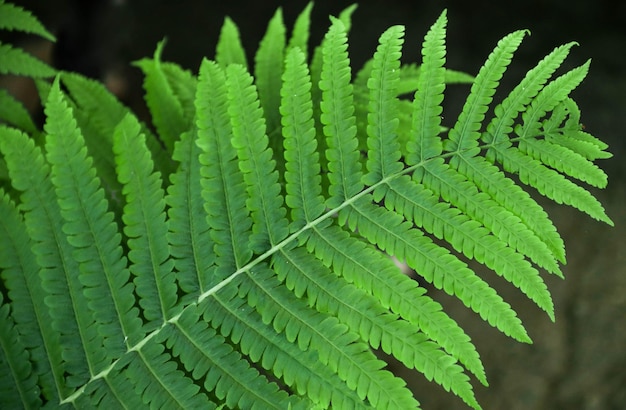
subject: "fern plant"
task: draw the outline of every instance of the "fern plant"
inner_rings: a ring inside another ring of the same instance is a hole
[[[419,403],[400,378],[388,371],[378,352],[384,352],[461,398],[470,408],[478,408],[470,377],[487,386],[486,373],[472,340],[418,282],[400,271],[390,256],[406,263],[425,281],[455,297],[499,331],[522,343],[532,342],[513,309],[468,263],[478,262],[516,286],[554,321],[554,307],[542,273],[560,275],[565,258],[564,244],[548,216],[529,191],[575,207],[598,220],[612,224],[600,204],[582,184],[603,188],[608,178],[592,161],[610,156],[606,145],[581,128],[579,108],[569,95],[587,74],[589,63],[554,76],[575,43],[559,46],[542,60],[496,105],[493,96],[526,31],[516,31],[500,40],[475,77],[445,68],[446,13],[441,15],[423,38],[421,65],[401,64],[404,28],[396,25],[383,32],[373,58],[353,76],[347,51],[353,6],[334,18],[320,46],[308,50],[311,3],[301,13],[288,36],[279,8],[270,23],[252,64],[247,62],[235,22],[225,19],[214,60],[203,59],[197,76],[161,58],[163,43],[152,56],[135,63],[145,73],[145,95],[153,128],[144,124],[95,80],[41,66],[10,45],[1,45],[0,71],[39,77],[37,83],[45,109],[45,125],[39,130],[16,101],[8,105],[3,93],[0,151],[7,171],[0,194],[1,343],[0,358],[0,407],[159,408],[417,408]],[[442,125],[442,104],[447,83],[472,83],[464,108],[454,123]],[[2,2],[0,26],[52,37],[26,10]]]

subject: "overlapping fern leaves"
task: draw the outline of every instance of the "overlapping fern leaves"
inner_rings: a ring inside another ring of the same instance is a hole
[[[575,179],[602,189],[607,176],[591,161],[608,156],[606,145],[581,129],[577,104],[568,96],[587,73],[588,63],[551,80],[574,43],[559,47],[537,64],[500,104],[492,106],[493,94],[526,32],[515,32],[500,41],[475,78],[461,114],[448,132],[442,125],[445,84],[469,77],[445,68],[445,12],[424,36],[421,66],[401,65],[404,27],[395,25],[383,33],[373,59],[358,73],[351,72],[347,39],[353,7],[333,19],[320,47],[307,51],[310,5],[301,13],[288,40],[280,9],[274,16],[254,60],[254,78],[249,72],[236,25],[226,18],[214,61],[203,59],[197,77],[174,64],[161,61],[162,43],[153,57],[136,63],[145,75],[146,100],[158,138],[98,83],[68,72],[41,86],[45,108],[44,145],[37,145],[27,132],[37,132],[29,121],[11,121],[0,129],[0,149],[10,177],[0,193],[1,345],[1,407],[69,406],[110,408],[152,406],[166,408],[415,408],[420,405],[401,379],[387,370],[375,350],[383,351],[478,408],[467,371],[486,386],[487,378],[475,346],[465,332],[417,282],[399,271],[389,255],[407,263],[423,279],[457,298],[493,326],[520,342],[531,341],[512,307],[466,263],[476,260],[515,285],[554,320],[554,307],[540,271],[561,275],[559,264],[565,262],[564,244],[546,213],[527,192],[529,187],[560,203],[569,204],[599,220],[611,223],[600,204]],[[1,3],[14,14],[27,12]]]

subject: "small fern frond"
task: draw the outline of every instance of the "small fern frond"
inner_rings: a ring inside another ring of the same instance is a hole
[[[268,24],[266,32],[261,41],[255,57],[254,81],[257,88],[260,101],[266,121],[267,132],[270,137],[270,147],[276,152],[280,152],[281,142],[277,132],[280,130],[280,118],[279,113],[281,80],[283,68],[282,63],[284,59],[286,44],[286,28],[283,19],[282,9],[278,8]]]
[[[305,54],[298,48],[293,48],[287,54],[283,76],[283,85],[281,89],[281,113],[284,141],[284,154],[286,162],[285,180],[286,184],[286,205],[291,209],[292,230],[298,230],[321,215],[325,209],[323,198],[321,194],[321,183],[319,157],[315,135],[315,126],[313,118],[313,105],[311,99],[311,81],[305,61]]]
[[[37,384],[38,380],[29,357],[29,352],[20,340],[20,335],[11,316],[11,305],[4,302],[2,293],[0,293],[0,368],[2,372],[0,376],[0,405],[4,408],[40,408],[42,403],[37,392],[38,388]]]
[[[19,31],[38,35],[50,41],[55,42],[56,39],[31,12],[19,6],[1,1],[0,4],[0,30]]]
[[[134,117],[127,115],[117,126],[113,136],[113,150],[115,155],[118,180],[123,187],[122,193],[126,199],[123,213],[124,231],[129,249],[130,271],[134,278],[134,283],[143,315],[148,322],[150,330],[159,326],[166,320],[173,316],[172,310],[177,301],[177,290],[175,284],[173,269],[173,261],[169,259],[170,252],[167,240],[168,224],[166,220],[164,193],[161,187],[162,183],[159,174],[153,171],[153,164],[148,150],[145,144],[145,136],[140,133],[140,125]]]
[[[522,114],[523,124],[516,127],[515,132],[522,140],[528,137],[536,137],[539,133],[539,129],[541,124],[540,120],[547,112],[552,110],[562,101],[567,98],[570,92],[579,85],[587,74],[590,62],[588,61],[580,67],[573,69],[552,81],[547,85],[535,96],[527,109]]]
[[[215,263],[218,269],[215,273],[216,279],[225,278],[229,273],[245,265],[252,258],[252,251],[248,246],[252,221],[246,205],[246,188],[242,174],[238,168],[236,160],[237,153],[231,142],[233,137],[228,110],[228,100],[225,73],[216,63],[204,60],[200,68],[200,76],[196,99],[197,113],[196,125],[198,129],[198,146],[204,151],[200,156],[202,193],[207,223],[211,229],[210,234],[215,246]],[[203,292],[210,288],[201,287]]]
[[[20,102],[5,89],[0,89],[0,119],[5,122],[31,134],[37,134],[38,132],[37,128],[28,111],[21,102]]]
[[[323,42],[323,63],[319,85],[322,92],[321,111],[320,120],[324,126],[323,130],[327,143],[326,157],[328,161],[329,177],[330,184],[329,191],[330,196],[326,206],[333,208],[360,192],[363,186],[361,179],[362,174],[359,160],[358,145],[355,121],[350,68],[347,50],[347,35],[344,24],[335,18]]]
[[[404,165],[400,162],[401,153],[397,135],[399,122],[395,115],[397,100],[397,85],[399,81],[399,74],[401,51],[404,33],[404,26],[393,26],[383,33],[380,38],[378,47],[373,59],[373,66],[367,85],[370,91],[369,96],[369,110],[367,122],[368,146],[369,150],[366,165],[368,172],[364,175],[363,182],[368,185],[372,185],[382,179],[401,171]]]
[[[43,304],[34,302],[44,300],[46,295],[39,279],[39,268],[31,249],[32,244],[21,215],[13,202],[5,192],[0,189],[0,268],[1,276],[11,302],[12,317],[15,322],[15,329],[19,334],[20,341],[28,351],[30,358],[29,362],[38,363],[33,370],[38,384],[43,391],[42,396],[52,398],[57,397],[56,385],[62,381],[59,374],[54,375],[48,357],[52,355],[60,355],[59,346],[51,343],[54,339],[53,332],[50,326],[51,320],[50,314]],[[27,396],[39,400],[40,394],[32,390]],[[45,338],[41,332],[46,332]]]
[[[308,55],[308,45],[310,33],[311,17],[311,12],[313,7],[313,3],[311,0],[300,13],[296,19],[293,28],[286,50],[288,51],[296,47],[298,47],[304,54],[306,62]]]
[[[449,138],[446,142],[444,149],[451,152],[457,152],[471,150],[466,154],[473,157],[478,151],[478,142],[480,126],[500,80],[504,72],[511,61],[513,54],[519,46],[527,31],[519,30],[504,37],[489,56],[476,77],[469,95],[455,125],[449,132]]]
[[[4,156],[13,188],[20,192],[20,209],[24,214],[24,221],[27,231],[33,242],[32,249],[40,269],[39,274],[42,287],[47,294],[45,299],[51,322],[43,322],[41,332],[49,349],[50,365],[55,376],[58,393],[61,397],[73,388],[86,382],[89,376],[88,362],[83,347],[96,337],[97,332],[91,312],[86,308],[88,301],[82,290],[83,284],[78,280],[79,264],[73,257],[73,249],[66,236],[61,234],[63,223],[58,203],[48,199],[54,196],[54,188],[50,179],[50,167],[45,161],[40,148],[26,135],[18,131],[3,127],[0,148]]]
[[[171,175],[171,184],[168,188],[165,200],[168,206],[168,219],[169,225],[168,240],[179,286],[188,295],[197,297],[200,292],[208,289],[209,278],[215,261],[215,254],[211,252],[206,253],[206,249],[213,249],[213,243],[209,230],[206,213],[204,209],[202,195],[200,155],[201,151],[197,144],[197,132],[186,132],[181,136],[181,140],[176,143],[172,158],[180,163],[177,172]]]
[[[413,165],[442,153],[442,143],[439,135],[441,124],[442,103],[444,97],[443,93],[445,88],[445,28],[447,23],[446,12],[444,12],[433,25],[424,38],[422,49],[423,60],[413,102],[412,121],[409,140],[407,146],[407,152],[406,160],[409,165]]]
[[[168,80],[163,68],[161,60],[161,56],[165,42],[161,41],[157,46],[154,54],[153,59],[142,59],[134,63],[137,66],[143,71],[145,76],[144,83],[144,88],[146,92],[145,99],[151,114],[152,120],[161,141],[167,149],[170,155],[173,151],[175,141],[179,139],[180,135],[188,128],[189,122],[185,117],[184,107],[179,99],[175,96],[172,84]]]
[[[90,340],[85,352],[92,358],[92,374],[96,374],[110,364],[111,360],[125,350],[128,338],[132,341],[138,337],[140,332],[136,309],[132,305],[133,288],[129,281],[129,273],[126,267],[126,259],[123,255],[119,235],[111,213],[107,211],[107,203],[92,165],[92,160],[87,154],[83,138],[72,116],[71,109],[64,103],[57,77],[45,106],[48,119],[45,125],[47,159],[51,165],[51,179],[57,195],[61,214],[64,220],[63,229],[74,249],[73,254],[80,266],[79,280],[85,287],[84,293],[89,300],[89,308],[98,327],[98,333],[103,340]]]
[[[238,27],[229,17],[226,17],[220,31],[220,33],[216,48],[215,60],[221,67],[225,67],[231,64],[239,64],[247,68],[248,66],[245,51],[241,43],[240,34]]]
[[[25,52],[21,49],[15,48],[9,44],[2,44],[0,41],[0,74],[6,74],[39,78],[44,78],[53,77],[56,73],[56,71],[48,65],[42,61]]]
[[[556,48],[539,62],[536,66],[527,73],[524,78],[494,110],[495,115],[486,128],[487,132],[483,134],[483,141],[490,143],[498,143],[501,137],[509,134],[513,131],[512,126],[513,122],[520,112],[524,111],[526,106],[537,94],[568,55],[570,50],[576,43],[572,42]]]
[[[247,187],[249,198],[246,206],[251,210],[253,234],[250,239],[249,247],[256,252],[262,252],[272,245],[276,244],[283,240],[288,234],[286,211],[283,207],[283,201],[271,149],[268,145],[268,141],[263,113],[259,104],[260,96],[257,95],[256,88],[252,83],[253,79],[242,66],[232,65],[226,68],[226,84],[228,89],[229,111],[233,135],[232,143],[237,151],[239,160],[239,167],[243,174]]]

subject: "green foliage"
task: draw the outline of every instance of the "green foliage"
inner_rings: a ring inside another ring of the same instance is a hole
[[[214,60],[203,59],[197,76],[161,58],[163,42],[152,57],[135,63],[145,74],[146,100],[155,134],[101,85],[74,73],[58,73],[9,45],[0,45],[0,72],[54,78],[52,82],[38,81],[47,120],[40,131],[16,101],[1,106],[0,151],[8,173],[0,188],[0,408],[79,407],[246,408],[418,408],[419,404],[402,379],[388,370],[382,352],[454,394],[472,408],[478,408],[470,378],[487,385],[486,371],[470,338],[418,282],[400,271],[391,256],[407,264],[421,279],[455,297],[499,331],[521,342],[532,342],[514,310],[469,263],[479,263],[511,282],[554,321],[554,305],[541,273],[559,274],[566,257],[563,241],[544,210],[528,193],[532,188],[559,203],[569,204],[603,222],[613,224],[584,184],[604,189],[608,178],[592,161],[609,157],[605,144],[581,129],[579,108],[569,95],[587,74],[588,63],[552,78],[574,44],[560,46],[538,63],[500,103],[492,103],[500,82],[527,32],[520,30],[502,38],[475,77],[446,68],[446,12],[440,16],[424,37],[421,64],[401,64],[405,27],[395,25],[382,33],[374,57],[353,76],[346,39],[354,6],[332,19],[321,45],[308,52],[311,3],[298,17],[289,38],[279,9],[270,22],[250,71],[235,23],[226,17]],[[29,12],[0,1],[0,28],[30,32],[53,39]],[[461,114],[449,128],[441,122],[447,84],[472,83]]]

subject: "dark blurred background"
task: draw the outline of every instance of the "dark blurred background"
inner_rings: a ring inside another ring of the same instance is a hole
[[[542,200],[566,242],[569,263],[562,269],[567,280],[545,277],[555,299],[557,322],[553,323],[515,289],[487,271],[484,275],[519,313],[535,345],[523,345],[504,337],[454,300],[433,289],[432,294],[467,329],[484,361],[490,385],[489,389],[476,384],[476,395],[485,409],[626,409],[626,240],[623,229],[626,220],[624,179],[626,175],[624,134],[626,113],[626,3],[606,0],[528,0],[524,2],[387,0],[361,2],[353,18],[349,52],[355,69],[373,54],[379,34],[394,23],[407,26],[404,61],[418,61],[422,37],[444,8],[448,8],[447,67],[475,74],[499,39],[517,29],[530,29],[531,35],[524,40],[503,80],[503,89],[510,90],[525,72],[556,46],[572,41],[579,42],[562,68],[567,70],[592,58],[590,74],[573,94],[581,109],[586,130],[607,142],[614,157],[599,164],[609,175],[609,189],[602,191],[592,190],[603,202],[616,227],[610,228],[574,210]],[[59,42],[53,47],[27,41],[22,45],[61,68],[77,71],[102,80],[128,104],[142,113],[141,73],[128,62],[153,54],[156,43],[166,36],[168,40],[163,57],[195,72],[203,56],[214,57],[215,45],[224,16],[229,15],[238,25],[250,60],[276,7],[281,6],[289,28],[307,1],[292,1],[108,0],[14,0],[32,11],[57,35]],[[414,372],[406,377],[425,409],[448,409],[465,408],[462,402]],[[328,14],[336,15],[353,1],[317,1],[312,12],[312,44],[318,44],[328,25]],[[456,85],[447,101],[446,117],[454,119],[468,89]]]

